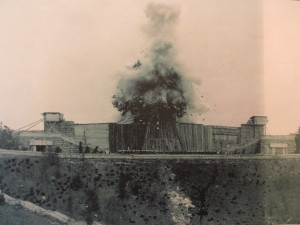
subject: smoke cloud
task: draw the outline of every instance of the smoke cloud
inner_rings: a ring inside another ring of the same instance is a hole
[[[128,74],[124,73],[124,75],[119,81],[117,94],[113,96],[113,104],[121,113],[125,117],[132,117],[136,123],[152,123],[169,120],[176,120],[184,116],[190,108],[194,108],[193,101],[193,88],[190,81],[185,77],[180,69],[180,65],[176,60],[176,52],[174,47],[175,33],[175,28],[179,19],[180,12],[177,7],[168,5],[151,3],[146,8],[145,13],[150,22],[144,26],[143,30],[152,43],[147,53],[146,57],[142,61],[138,61],[133,65]]]
[[[146,16],[149,20],[148,24],[145,25],[144,30],[149,37],[165,37],[169,39],[174,37],[175,29],[179,19],[180,11],[176,6],[167,5],[154,3],[150,3],[146,8],[145,12]]]

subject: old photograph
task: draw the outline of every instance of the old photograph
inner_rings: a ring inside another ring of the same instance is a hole
[[[0,104],[0,225],[240,225],[277,225],[300,224],[300,95],[298,89],[300,82],[300,0],[191,0],[187,1],[173,0],[1,0],[0,5]]]

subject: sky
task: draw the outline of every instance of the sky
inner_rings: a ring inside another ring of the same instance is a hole
[[[300,94],[298,86],[300,83],[300,28],[300,1],[288,0],[264,0],[264,38],[263,42],[264,56],[264,79],[265,113],[269,118],[269,123],[267,127],[269,133],[273,134],[282,134],[295,133],[300,128]]]
[[[0,101],[1,105],[0,120],[14,130],[40,119],[43,112],[63,112],[66,119],[81,123],[114,122],[119,120],[119,114],[111,103],[118,81],[128,66],[145,57],[152,42],[143,31],[148,21],[144,10],[151,1],[141,0],[118,1],[114,0],[75,0],[71,2],[67,0],[2,0],[0,4]],[[300,124],[300,105],[297,98],[298,94],[296,85],[300,80],[297,74],[300,70],[299,61],[300,56],[299,45],[300,2],[288,0],[232,0],[228,1],[216,0],[190,0],[185,2],[177,0],[162,0],[155,3],[176,5],[180,11],[180,17],[175,31],[174,44],[184,75],[194,82],[197,94],[195,100],[204,102],[209,111],[192,116],[192,122],[217,125],[239,126],[254,115],[266,115],[269,119],[267,132],[271,134],[286,134],[297,131]]]

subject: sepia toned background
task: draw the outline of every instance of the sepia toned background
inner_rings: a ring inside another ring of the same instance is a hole
[[[47,111],[56,111],[64,113],[68,119],[81,123],[94,122],[110,122],[119,120],[119,113],[112,107],[111,100],[118,81],[127,67],[146,56],[151,41],[143,31],[143,27],[147,20],[144,10],[149,1],[144,0],[112,1],[105,0],[71,1],[42,1],[32,0],[28,1],[4,0],[0,2],[0,70],[0,100],[1,104],[0,121],[15,129],[41,118],[40,113]],[[175,45],[178,60],[181,64],[184,75],[193,80],[198,99],[206,106],[208,112],[191,115],[192,122],[212,124],[238,126],[254,115],[265,115],[269,116],[268,134],[286,134],[297,131],[300,123],[297,85],[300,81],[298,74],[300,70],[299,61],[299,41],[300,2],[287,0],[257,0],[249,1],[233,0],[224,2],[219,0],[205,1],[192,0],[187,2],[163,0],[159,2],[176,4],[180,11],[180,17],[176,28]]]

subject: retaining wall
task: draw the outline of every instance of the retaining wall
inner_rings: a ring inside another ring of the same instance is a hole
[[[101,221],[105,224],[204,224],[210,225],[221,224],[283,224],[287,223],[294,224],[300,223],[299,213],[300,159],[291,157],[265,158],[225,158],[182,159],[178,158],[172,159],[86,159],[82,158],[74,159],[63,159],[52,157],[11,157],[0,159],[0,185],[2,190],[10,195],[33,203],[50,210],[57,210],[78,220],[90,220]]]

